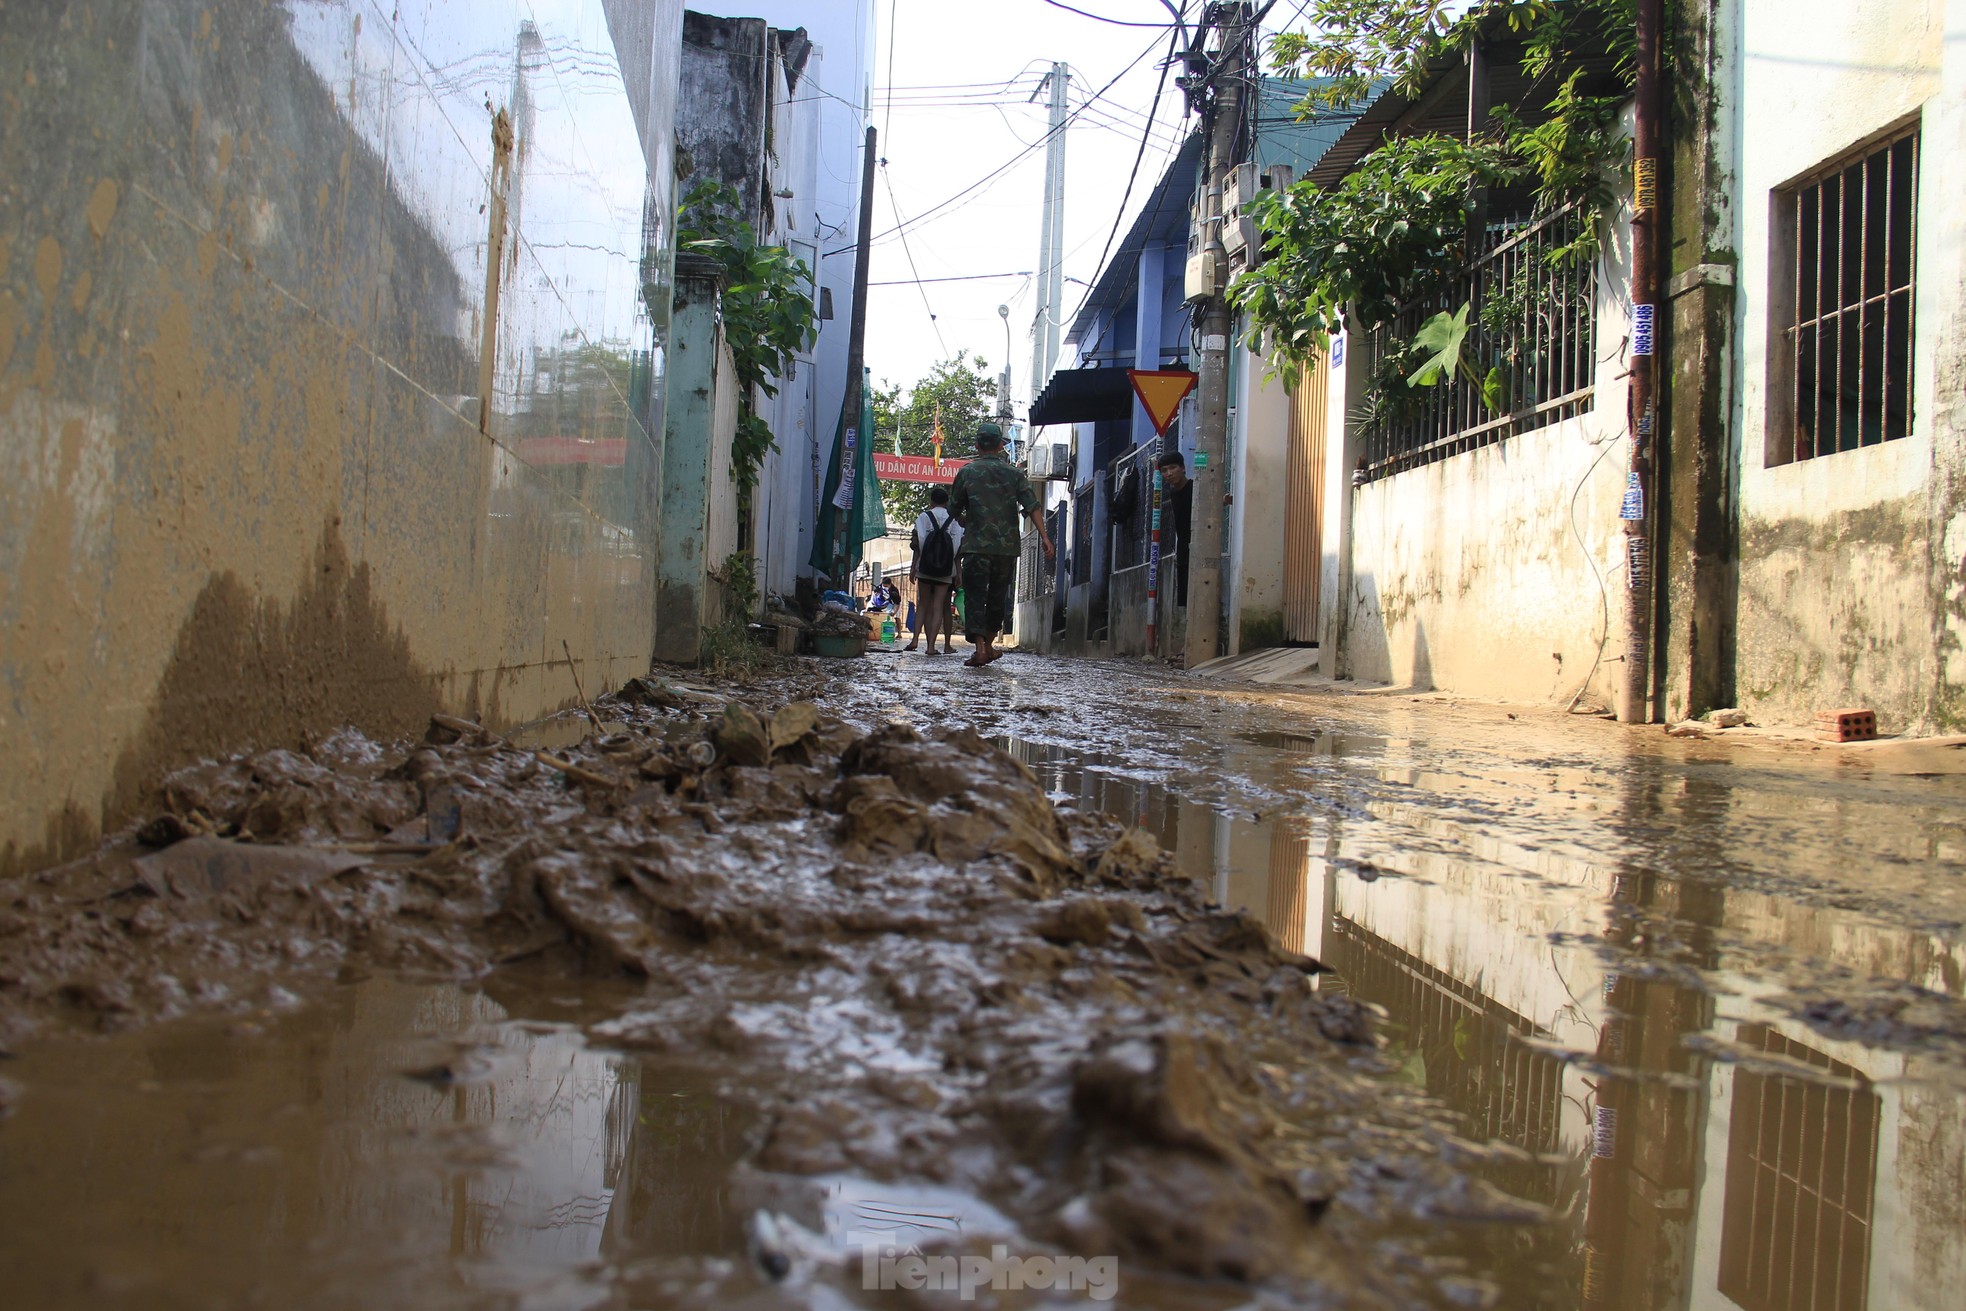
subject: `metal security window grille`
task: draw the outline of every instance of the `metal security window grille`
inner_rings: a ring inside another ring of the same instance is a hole
[[[1094,492],[1089,486],[1074,493],[1070,569],[1070,578],[1072,586],[1081,586],[1089,582],[1091,577]]]
[[[1548,1051],[1523,1040],[1549,1036],[1532,1022],[1465,983],[1346,918],[1335,917],[1327,929],[1321,960],[1339,976],[1353,995],[1384,1007],[1406,1043],[1422,1054],[1427,1089],[1463,1111],[1467,1132],[1477,1140],[1503,1140],[1546,1158],[1561,1151],[1564,1063]],[[1497,1179],[1518,1195],[1554,1202],[1559,1185],[1557,1170],[1552,1164],[1538,1163]]]
[[[1115,572],[1147,564],[1150,556],[1154,459],[1158,453],[1157,445],[1150,443],[1134,450],[1114,461],[1111,471],[1109,512],[1113,520],[1112,567]]]
[[[1369,480],[1431,463],[1587,412],[1592,404],[1595,368],[1598,272],[1595,258],[1556,254],[1579,239],[1591,217],[1574,205],[1542,217],[1492,223],[1481,238],[1477,256],[1436,296],[1410,306],[1373,340],[1375,357],[1384,359],[1387,348],[1411,341],[1429,317],[1468,305],[1470,329],[1462,354],[1482,372],[1500,368],[1507,414],[1488,408],[1479,389],[1462,377],[1432,388],[1406,388],[1403,379],[1387,379],[1385,408],[1366,417],[1366,455],[1361,474]]]
[[[1035,531],[1027,530],[1021,538],[1021,559],[1016,588],[1018,602],[1027,602],[1053,595],[1056,590],[1055,573],[1051,562],[1046,559],[1039,536]],[[1047,515],[1047,526],[1053,541],[1057,542],[1061,516],[1055,511]]]
[[[1758,1024],[1740,1029],[1740,1044],[1824,1072],[1823,1081],[1766,1074],[1744,1067],[1734,1071],[1720,1257],[1719,1290],[1745,1311],[1862,1311],[1866,1307],[1880,1099],[1859,1071]]]
[[[1782,464],[1906,437],[1913,425],[1915,244],[1920,146],[1915,127],[1812,181],[1777,196],[1778,248],[1785,243],[1794,255],[1778,324],[1786,339],[1776,351],[1776,415],[1771,427],[1769,464]]]

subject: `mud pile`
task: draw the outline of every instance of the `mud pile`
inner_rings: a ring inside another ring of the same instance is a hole
[[[764,1112],[743,1187],[767,1225],[758,1268],[775,1277],[797,1265],[799,1235],[821,1227],[815,1177],[923,1180],[990,1201],[1030,1239],[1174,1274],[1246,1281],[1365,1305],[1437,1302],[1454,1263],[1415,1259],[1369,1270],[1339,1254],[1390,1213],[1474,1220],[1535,1218],[1442,1164],[1436,1111],[1379,1081],[1368,1017],[1356,1002],[1315,990],[1316,963],[1281,949],[1252,918],[1215,910],[1144,833],[1056,810],[1025,768],[967,729],[925,735],[896,724],[864,734],[802,702],[755,707],[642,684],[602,708],[614,728],[557,754],[537,752],[440,716],[423,743],[389,750],[347,732],[303,751],[267,751],[194,767],[170,777],[156,818],[91,858],[16,885],[0,915],[0,1012],[11,1041],[52,1020],[125,1026],[205,1007],[257,1008],[349,972],[382,969],[477,979],[497,970],[624,972],[647,980],[640,1004],[595,1030],[602,1041],[715,1074]],[[417,1075],[438,1082],[472,1078],[463,1058]]]

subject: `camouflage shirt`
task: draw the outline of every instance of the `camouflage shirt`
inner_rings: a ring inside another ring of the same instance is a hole
[[[948,507],[965,529],[961,550],[962,555],[1017,556],[1021,550],[1022,515],[1038,510],[1037,494],[1025,473],[998,453],[977,456],[956,473]]]

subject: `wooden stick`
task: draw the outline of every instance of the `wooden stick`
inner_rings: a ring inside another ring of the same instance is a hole
[[[621,786],[621,780],[614,777],[589,770],[541,751],[534,751],[534,757],[542,763],[564,773],[572,778],[599,786],[614,788]]]
[[[601,721],[588,701],[581,687],[576,667],[571,652],[569,643],[563,637],[563,649],[566,654],[577,695],[584,710],[597,732],[604,732]]]

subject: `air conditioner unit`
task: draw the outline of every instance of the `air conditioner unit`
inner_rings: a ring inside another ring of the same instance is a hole
[[[1222,274],[1219,257],[1215,251],[1205,249],[1187,259],[1183,293],[1186,300],[1191,301],[1215,295],[1221,286]]]
[[[1064,481],[1070,478],[1070,448],[1066,443],[1053,443],[1034,444],[1030,449],[1029,476],[1033,481]]]
[[[1255,165],[1250,163],[1235,165],[1228,173],[1223,199],[1224,214],[1235,214],[1245,204],[1253,198],[1258,188],[1258,177]]]

